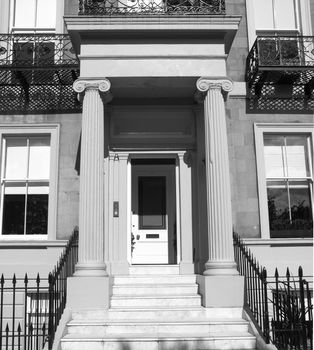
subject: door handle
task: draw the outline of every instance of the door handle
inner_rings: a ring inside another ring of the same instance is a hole
[[[137,241],[138,240],[140,239],[140,235],[138,233],[136,236]]]

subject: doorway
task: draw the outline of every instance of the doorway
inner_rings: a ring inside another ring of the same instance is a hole
[[[176,186],[175,159],[140,159],[131,159],[131,256],[132,264],[177,264],[177,242],[176,207]]]

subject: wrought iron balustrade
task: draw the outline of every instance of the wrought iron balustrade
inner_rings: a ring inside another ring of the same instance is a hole
[[[314,108],[314,37],[308,36],[258,36],[247,58],[246,75],[246,80],[248,84],[249,109],[255,109],[255,112],[261,111],[294,112],[311,112]]]
[[[77,101],[72,85],[79,75],[79,62],[73,49],[72,44],[68,35],[60,34],[0,34],[0,91],[1,95],[0,104],[0,114],[21,113],[77,112],[81,110],[81,106]]]
[[[79,15],[92,15],[96,16],[101,15],[133,15],[131,14],[140,15],[185,15],[189,14],[206,15],[221,15],[225,14],[225,0],[79,0]]]

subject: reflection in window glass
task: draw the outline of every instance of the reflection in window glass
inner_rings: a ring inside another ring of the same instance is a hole
[[[313,183],[310,174],[310,166],[309,137],[305,135],[271,135],[264,135],[265,164],[267,181],[267,191],[270,234],[271,238],[286,237],[313,237],[313,219],[311,194]]]
[[[15,27],[22,28],[34,28],[35,26],[35,21],[36,11],[35,13],[36,5],[36,0],[15,0],[14,9],[15,9],[13,26]]]
[[[296,13],[294,4],[294,0],[254,0],[254,12],[255,26],[257,30],[293,30],[297,28],[296,17]]]
[[[149,177],[148,176],[144,177],[138,177],[139,199],[139,227],[142,229],[165,229],[166,195],[166,178],[163,176],[153,176]]]

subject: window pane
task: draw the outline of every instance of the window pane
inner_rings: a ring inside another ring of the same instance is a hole
[[[305,182],[300,183],[294,182],[281,182],[268,182],[267,185],[268,207],[270,230],[270,238],[293,237],[312,237],[313,233],[312,210],[311,205],[309,184]]]
[[[26,235],[35,235],[40,234],[45,235],[47,234],[48,220],[48,194],[29,194],[27,197],[27,207],[26,230]]]
[[[308,154],[307,149],[307,138],[304,136],[287,136],[286,139],[287,168],[289,177],[304,177],[309,176]]]
[[[19,186],[13,187],[5,187],[4,191],[3,202],[3,212],[2,235],[11,235],[13,234],[18,235],[23,235],[24,233],[25,204],[25,187]]]
[[[31,28],[35,27],[35,0],[15,0],[15,14],[14,27],[23,28]]]
[[[292,220],[292,224],[294,231],[297,230],[301,232],[303,237],[309,237],[313,236],[312,208],[311,206],[310,191],[309,184],[305,183],[289,182],[289,187],[291,210]]]
[[[159,176],[154,177],[139,177],[139,227],[147,229],[160,229],[165,228],[166,195],[165,191],[166,189],[165,185],[166,181],[165,177]]]
[[[265,166],[266,178],[280,177],[284,177],[284,165],[283,161],[284,157],[284,137],[276,135],[264,135],[264,146]]]
[[[37,22],[36,27],[45,28],[55,28],[56,24],[56,0],[36,0],[38,1],[37,10]]]
[[[27,175],[27,142],[26,138],[6,138],[6,160],[5,179],[25,179]]]
[[[44,137],[40,138],[36,137],[30,139],[30,145],[29,158],[30,156],[29,165],[29,179],[49,179],[50,169],[50,141],[48,137]]]
[[[294,0],[276,0],[274,1],[275,13],[275,25],[276,29],[295,29],[296,27],[295,14],[294,4]]]
[[[254,0],[254,9],[255,25],[257,30],[260,29],[272,29],[274,28],[273,15],[273,8],[272,1],[274,0]]]

